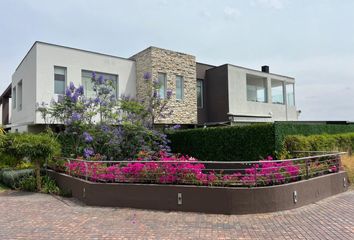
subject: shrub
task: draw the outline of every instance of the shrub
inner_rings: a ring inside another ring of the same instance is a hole
[[[0,170],[0,182],[9,187],[14,189],[19,188],[20,184],[20,182],[22,179],[34,174],[34,170],[32,169],[15,170],[11,170],[7,169],[8,170]]]
[[[290,152],[297,151],[345,151],[351,153],[354,148],[354,133],[346,133],[342,134],[331,134],[333,135],[327,134],[306,136],[298,135],[289,136],[285,137],[284,143],[284,147],[286,151]]]
[[[32,134],[26,133],[24,134],[9,134],[7,135],[11,143],[6,150],[8,154],[12,154],[19,158],[27,158],[34,163],[35,174],[37,183],[37,190],[41,189],[40,169],[44,162],[54,155],[60,153],[60,146],[58,142],[54,139],[52,135],[43,133],[41,134]]]
[[[354,132],[354,124],[321,124],[317,123],[315,124],[311,123],[291,122],[274,122],[275,146],[275,151],[280,155],[284,150],[284,141],[287,136],[292,135],[300,135],[307,136],[311,135],[328,134],[337,134]]]
[[[168,137],[171,141],[171,147],[173,152],[187,154],[195,157],[204,161],[221,161],[258,160],[274,153],[274,145],[275,141],[274,136],[274,128],[272,124],[253,124],[255,125],[243,126],[221,127],[192,129],[176,131],[168,134]]]
[[[36,178],[34,176],[30,175],[30,176],[25,177],[19,180],[19,184],[18,185],[19,189],[26,191],[33,192],[36,190]]]
[[[51,178],[47,175],[46,175],[42,177],[42,187],[41,192],[46,193],[55,194],[59,195],[61,193],[59,188],[56,183],[54,179]]]

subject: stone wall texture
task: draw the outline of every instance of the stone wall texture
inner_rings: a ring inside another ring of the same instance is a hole
[[[195,56],[163,49],[154,47],[150,47],[132,57],[136,62],[136,74],[137,98],[141,100],[145,99],[147,95],[151,93],[151,89],[149,89],[150,84],[143,79],[144,72],[150,72],[152,75],[152,81],[158,79],[158,73],[165,73],[167,78],[167,87],[165,88],[172,90],[172,96],[168,103],[168,108],[173,110],[172,114],[169,118],[161,119],[157,119],[154,123],[177,124],[197,124],[197,110],[196,75],[196,65]],[[184,96],[182,100],[176,100],[176,76],[182,76],[184,80]]]

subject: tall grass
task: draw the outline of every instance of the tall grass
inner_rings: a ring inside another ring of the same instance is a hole
[[[342,164],[344,168],[347,172],[349,181],[353,188],[354,182],[354,154],[350,156],[348,155],[346,155],[342,157]]]

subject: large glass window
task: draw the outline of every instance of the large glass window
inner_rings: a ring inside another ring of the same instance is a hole
[[[55,65],[54,70],[54,93],[57,94],[65,94],[66,78],[66,68],[64,67],[56,67]]]
[[[160,98],[166,98],[166,83],[167,85],[166,78],[166,74],[164,73],[158,73],[159,89],[159,94]]]
[[[22,110],[22,95],[23,91],[22,88],[23,90],[22,85],[22,80],[18,83],[17,90],[18,88],[17,92],[18,91],[17,95],[18,95],[17,97],[18,111]]]
[[[96,95],[94,89],[94,85],[92,81],[92,77],[93,71],[82,70],[82,84],[84,88],[84,95],[88,98],[94,98]],[[105,73],[95,72],[96,74],[96,78],[98,78],[101,76],[104,81],[113,88],[114,93],[117,98],[118,96],[118,75],[111,74]]]
[[[284,83],[281,81],[272,79],[271,82],[272,99],[272,103],[277,104],[284,104]]]
[[[248,101],[261,102],[267,102],[267,79],[265,78],[259,77],[257,76],[247,75],[247,99]]]
[[[199,108],[203,108],[203,80],[198,79],[197,82],[197,107]]]
[[[295,106],[295,102],[294,89],[294,84],[292,83],[288,83],[286,84],[286,88],[287,104],[289,106]]]
[[[15,109],[16,109],[17,99],[17,95],[16,88],[15,86],[12,90],[12,108]]]
[[[182,76],[176,76],[176,100],[182,100],[184,96],[184,80]]]

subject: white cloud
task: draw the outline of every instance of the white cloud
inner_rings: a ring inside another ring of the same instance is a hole
[[[251,0],[251,5],[254,6],[258,6],[267,7],[279,10],[280,9],[284,8],[286,1],[284,0],[253,0],[252,2]]]
[[[224,11],[224,16],[228,19],[233,19],[231,18],[239,17],[241,13],[240,12],[237,8],[232,8],[234,7],[227,6],[226,8],[225,6],[223,13]]]

